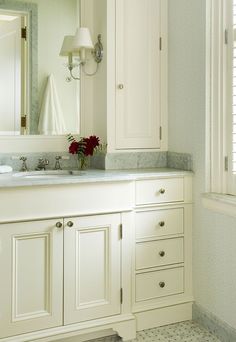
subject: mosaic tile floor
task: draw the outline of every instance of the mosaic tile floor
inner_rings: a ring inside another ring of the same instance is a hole
[[[138,333],[136,339],[131,342],[222,342],[218,338],[213,335],[207,330],[198,324],[192,321],[184,322],[162,327],[142,331]],[[93,340],[98,342],[111,342],[120,341],[120,339],[113,337],[106,337],[108,338]]]

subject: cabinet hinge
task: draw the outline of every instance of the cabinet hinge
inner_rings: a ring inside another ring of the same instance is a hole
[[[120,240],[124,239],[123,238],[123,226],[124,225],[120,224],[119,229]]]
[[[225,171],[228,171],[228,156],[225,156],[224,161],[224,167]]]
[[[162,51],[162,37],[160,37],[159,40],[159,50]]]
[[[224,34],[224,42],[226,46],[228,43],[228,31],[229,30],[225,29]]]
[[[22,29],[21,27],[21,38],[27,40],[27,27],[23,27]]]
[[[120,291],[120,303],[123,304],[123,288],[121,288]]]
[[[21,117],[21,126],[22,128],[26,128],[27,124],[27,119],[26,115],[22,116]]]
[[[162,139],[162,127],[160,125],[159,132],[159,137],[161,141]]]

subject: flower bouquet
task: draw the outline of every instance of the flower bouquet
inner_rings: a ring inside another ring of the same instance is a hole
[[[76,155],[77,155],[77,161],[79,170],[80,169],[85,169],[87,166],[88,158],[89,156],[93,156],[95,152],[99,149],[100,143],[100,138],[94,135],[86,138],[83,138],[83,137],[78,140],[75,139],[73,135],[69,134],[67,138],[70,144],[69,149],[69,153]]]

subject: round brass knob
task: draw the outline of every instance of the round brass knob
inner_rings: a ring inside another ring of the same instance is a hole
[[[165,222],[164,221],[160,221],[159,224],[160,227],[164,227],[165,226]]]
[[[63,224],[61,222],[57,222],[56,225],[57,228],[62,228]]]
[[[72,221],[68,221],[70,222],[67,222],[67,226],[71,228],[72,226],[73,228],[74,223]]]
[[[160,251],[159,253],[160,257],[164,257],[165,255],[165,251]]]
[[[164,194],[165,193],[165,189],[162,188],[159,190],[160,194]]]
[[[123,88],[124,90],[124,85],[123,84],[119,84],[118,87],[118,89],[122,90]]]
[[[160,288],[164,288],[165,286],[165,282],[160,282],[159,284]]]

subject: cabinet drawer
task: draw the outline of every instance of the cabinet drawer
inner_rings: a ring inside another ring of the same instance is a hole
[[[173,178],[171,179],[144,180],[136,181],[136,205],[149,204],[184,201],[184,185],[183,178]]]
[[[178,234],[183,234],[183,226],[184,208],[177,208],[179,209],[160,210],[136,213],[135,218],[136,235],[136,239],[147,238],[159,237],[167,235]]]
[[[141,243],[136,244],[136,269],[142,269],[152,267],[156,267],[166,265],[174,264],[183,262],[183,238],[179,238],[175,239],[171,239],[158,241],[147,242]]]
[[[178,268],[158,271],[139,274],[136,275],[136,301],[148,300],[164,296],[167,296],[182,293],[184,292],[184,284],[183,280],[184,276],[184,271],[183,267]]]

